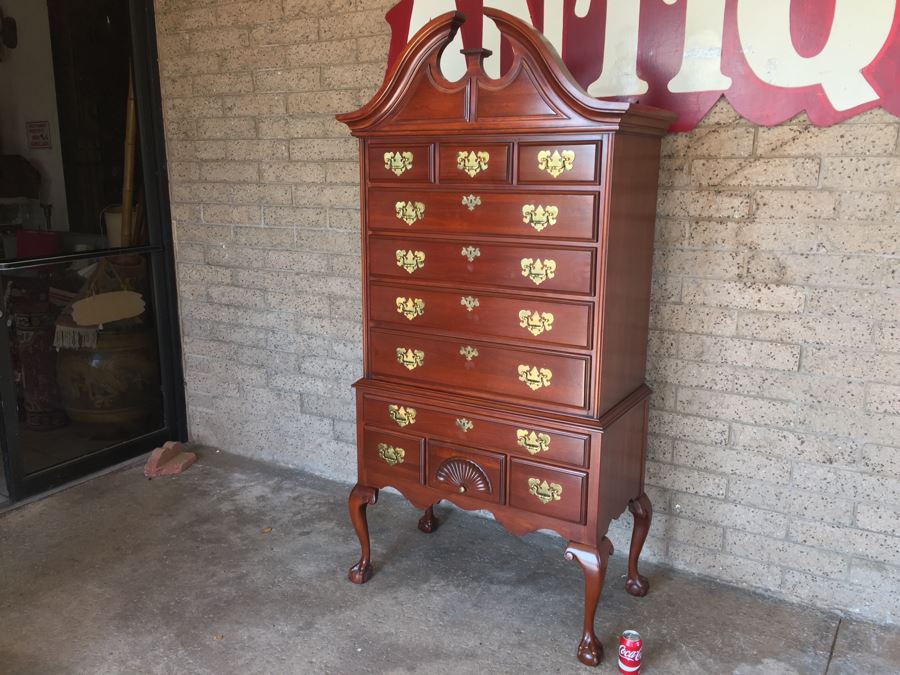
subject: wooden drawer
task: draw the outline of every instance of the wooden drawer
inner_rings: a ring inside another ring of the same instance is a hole
[[[549,184],[564,183],[599,183],[599,146],[596,142],[563,144],[548,143],[522,143],[519,147],[518,182],[522,184],[537,183]]]
[[[511,183],[511,144],[483,143],[474,141],[466,144],[454,144],[440,143],[438,151],[438,181],[443,184],[452,183],[461,183],[475,185],[487,183]]]
[[[427,483],[430,487],[446,492],[488,502],[503,503],[504,489],[504,471],[505,457],[499,454],[429,442],[427,448]]]
[[[551,404],[581,411],[586,408],[590,382],[589,371],[590,357],[549,353],[490,344],[371,329],[368,342],[369,370],[373,376],[410,382],[426,387],[454,392],[465,390],[482,397],[494,395],[516,399],[528,405],[543,405]]]
[[[477,447],[488,448],[506,453],[584,467],[588,467],[590,437],[586,434],[577,434],[537,424],[527,419],[517,420],[513,418],[503,422],[474,415],[436,409],[405,401],[366,397],[363,406],[363,416],[366,424],[393,429],[408,428],[423,436]],[[408,421],[410,408],[414,411],[412,426]],[[401,409],[405,412],[396,419],[397,412]]]
[[[369,191],[368,208],[368,228],[374,232],[416,232],[467,235],[490,235],[594,241],[596,237],[596,223],[599,210],[597,205],[598,195],[587,193],[578,194],[556,193],[502,193],[481,191],[476,188],[469,190],[442,191],[373,189]]]
[[[392,433],[366,428],[364,432],[363,456],[367,472],[388,481],[399,480],[421,484],[423,476],[423,455],[424,441],[420,438],[404,434]]]
[[[416,283],[431,282],[450,284],[461,289],[465,295],[470,295],[469,286],[501,287],[538,292],[560,292],[590,296],[595,292],[595,249],[507,245],[477,241],[454,242],[372,236],[368,243],[368,269],[372,276],[405,281],[413,277]],[[409,268],[415,268],[412,274],[398,262],[398,256],[409,259]]]
[[[515,458],[510,460],[509,475],[509,506],[574,523],[585,523],[585,501],[587,486],[586,473],[553,467]]]
[[[418,144],[399,141],[397,143],[370,145],[368,149],[368,177],[370,182],[433,182],[432,166],[433,148],[432,144]]]
[[[590,349],[593,329],[593,303],[564,302],[541,298],[518,298],[493,294],[475,293],[468,295],[450,291],[430,289],[409,290],[400,285],[393,286],[371,284],[369,294],[369,318],[373,323],[394,325],[408,329],[410,321],[397,311],[397,297],[408,297],[412,293],[424,302],[425,311],[413,320],[416,329],[441,331],[452,334],[461,334],[519,340],[537,345],[555,345],[583,349]],[[415,278],[417,271],[413,271],[410,278]]]

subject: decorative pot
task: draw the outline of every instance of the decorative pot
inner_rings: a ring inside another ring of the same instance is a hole
[[[160,385],[156,345],[148,331],[113,332],[100,331],[96,348],[60,349],[57,367],[58,379],[64,409],[71,420],[92,425],[131,429],[145,424],[160,408]]]

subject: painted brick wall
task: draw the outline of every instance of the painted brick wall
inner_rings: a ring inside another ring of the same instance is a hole
[[[825,607],[854,611],[877,620],[900,622],[900,160],[897,118],[876,111],[829,129],[812,129],[802,117],[772,130],[745,124],[723,102],[696,131],[666,138],[659,211],[649,374],[655,388],[648,481],[656,512],[648,557],[685,569]],[[381,83],[389,36],[382,16],[392,0],[158,0],[158,30],[192,437],[198,441],[350,481],[354,476],[354,426],[350,383],[361,374],[357,146],[332,115],[361,106]],[[626,549],[631,521],[626,514],[611,533],[619,551]]]

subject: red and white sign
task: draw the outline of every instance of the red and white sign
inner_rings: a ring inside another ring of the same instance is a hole
[[[442,69],[451,81],[465,71],[457,48],[485,46],[496,54],[485,63],[488,74],[497,77],[510,66],[511,53],[492,21],[483,19],[482,8],[491,7],[507,11],[542,31],[579,82],[593,97],[634,100],[672,110],[680,115],[672,130],[691,130],[723,94],[740,115],[759,125],[774,126],[806,110],[813,125],[828,126],[878,106],[900,117],[900,0],[402,0],[386,14],[393,33],[388,61],[395,61],[408,41],[427,21],[448,11],[461,10],[468,18],[454,44],[443,53]]]
[[[28,145],[29,149],[51,149],[51,143],[50,125],[49,121],[30,121],[26,123],[26,132]]]

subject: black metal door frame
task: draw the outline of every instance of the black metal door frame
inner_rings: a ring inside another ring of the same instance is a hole
[[[9,497],[13,502],[40,493],[146,452],[168,440],[187,440],[187,427],[173,242],[166,167],[164,136],[152,0],[129,0],[134,79],[149,239],[148,246],[83,252],[41,259],[19,260],[0,264],[0,272],[113,255],[146,255],[150,262],[163,400],[163,426],[158,430],[31,474],[25,475],[22,438],[19,429],[17,401],[7,324],[13,317],[2,316],[0,327],[0,439]]]

